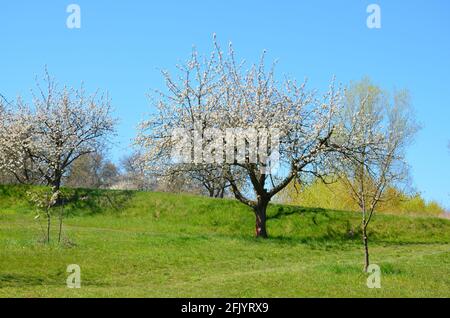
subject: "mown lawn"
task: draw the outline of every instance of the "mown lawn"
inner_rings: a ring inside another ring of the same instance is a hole
[[[34,211],[25,201],[27,188],[19,187],[0,187],[0,297],[450,297],[450,221],[438,218],[377,215],[373,222],[370,235],[372,261],[382,268],[382,289],[369,289],[366,285],[367,275],[361,272],[363,258],[358,229],[359,214],[355,213],[274,205],[270,207],[268,226],[270,240],[253,239],[254,218],[251,212],[234,200],[222,200],[183,195],[152,193],[77,190],[80,200],[66,207],[67,216],[64,227],[64,244],[58,245],[54,242],[48,246],[41,243],[42,233],[39,222],[34,219]],[[78,264],[81,268],[81,289],[66,288],[66,269],[69,264]],[[52,237],[56,240],[57,224]]]

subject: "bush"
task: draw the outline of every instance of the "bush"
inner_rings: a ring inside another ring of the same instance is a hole
[[[279,195],[279,200],[287,204],[336,210],[359,211],[358,205],[353,201],[350,190],[344,182],[340,181],[334,182],[330,184],[326,184],[317,179],[308,184],[303,186],[293,182]],[[386,200],[378,205],[377,212],[382,212],[400,214],[413,214],[439,216],[445,212],[444,208],[434,201],[427,202],[418,194],[408,195],[393,187],[386,189]]]

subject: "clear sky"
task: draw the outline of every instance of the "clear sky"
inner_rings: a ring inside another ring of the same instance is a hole
[[[137,123],[152,109],[146,95],[152,89],[162,88],[163,83],[159,69],[172,69],[176,63],[187,58],[194,44],[203,53],[210,52],[212,36],[215,32],[223,46],[232,41],[238,56],[250,61],[256,60],[263,49],[267,49],[270,58],[279,60],[278,71],[301,80],[307,77],[311,88],[325,89],[333,75],[343,84],[369,76],[378,84],[387,89],[406,88],[410,90],[417,117],[423,128],[408,153],[414,185],[428,199],[436,199],[450,209],[450,152],[447,146],[450,140],[450,1],[446,0],[373,0],[369,1],[355,0],[330,1],[306,0],[287,1],[241,0],[142,1],[132,0],[65,0],[29,1],[2,1],[0,9],[0,93],[12,100],[19,94],[27,96],[36,75],[41,75],[45,64],[61,84],[78,85],[82,80],[88,89],[93,90],[98,88],[109,91],[120,123],[115,144],[110,151],[115,161],[128,151]],[[66,8],[73,2],[81,7],[81,29],[66,28]],[[373,2],[381,7],[381,29],[368,29],[366,8]]]

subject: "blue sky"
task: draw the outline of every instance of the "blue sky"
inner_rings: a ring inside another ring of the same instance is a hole
[[[410,90],[417,118],[423,128],[408,152],[414,185],[428,199],[435,199],[450,208],[450,152],[447,146],[450,140],[450,101],[450,2],[446,0],[332,1],[315,0],[299,1],[255,1],[217,1],[197,0],[185,1],[89,0],[27,1],[15,0],[1,3],[0,12],[0,93],[13,100],[19,93],[26,96],[34,84],[35,76],[41,74],[45,64],[60,83],[77,85],[83,80],[88,90],[101,89],[109,91],[120,122],[118,133],[111,155],[116,161],[127,152],[137,124],[152,108],[145,94],[164,85],[159,69],[172,69],[176,63],[187,58],[194,44],[203,53],[210,52],[212,34],[216,33],[223,46],[232,41],[239,56],[250,61],[256,60],[263,49],[267,49],[269,57],[279,60],[278,71],[299,79],[307,77],[311,88],[325,89],[333,75],[343,83],[369,76],[378,84],[387,89],[406,88]],[[380,4],[382,29],[368,29],[366,25],[366,7],[372,3]],[[71,2],[81,6],[81,29],[68,29],[66,8]]]

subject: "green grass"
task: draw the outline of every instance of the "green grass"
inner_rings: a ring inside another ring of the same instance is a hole
[[[254,215],[243,205],[233,200],[210,199],[196,196],[155,193],[83,190],[70,190],[79,200],[67,205],[66,210],[69,215],[64,224],[65,244],[41,244],[42,233],[38,222],[33,219],[35,213],[26,200],[27,187],[6,187],[0,187],[0,297],[450,297],[450,220],[430,217],[425,218],[377,214],[371,225],[370,238],[372,262],[380,265],[382,272],[382,289],[369,289],[366,285],[367,275],[361,272],[363,257],[358,228],[359,215],[355,213],[274,205],[270,207],[268,226],[270,240],[253,239]],[[66,288],[66,269],[69,264],[81,265],[82,289]],[[56,238],[57,227],[55,223],[52,238]]]

